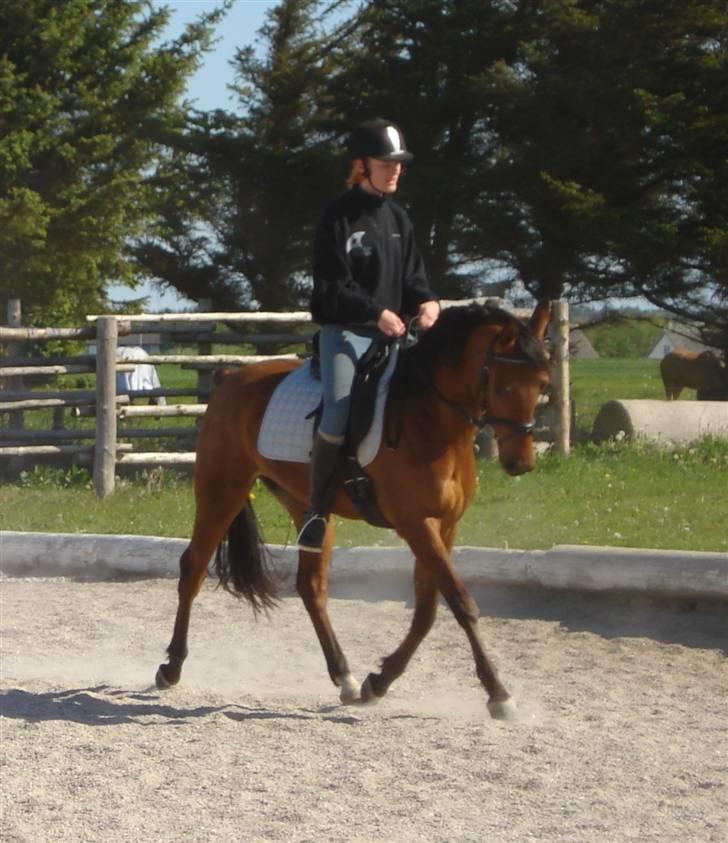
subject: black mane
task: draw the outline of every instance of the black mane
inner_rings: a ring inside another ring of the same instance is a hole
[[[455,369],[462,363],[466,345],[471,332],[484,324],[497,324],[504,327],[514,323],[518,326],[518,337],[516,345],[516,353],[537,363],[546,363],[547,356],[542,343],[533,336],[529,328],[512,314],[496,307],[473,304],[447,308],[443,310],[438,320],[432,328],[422,334],[418,342],[401,353],[398,375],[398,389],[411,389],[424,378],[429,379],[438,365],[443,364]]]
[[[422,333],[417,343],[405,352],[403,365],[413,365],[424,373],[430,374],[438,364],[442,363],[452,367],[459,365],[462,361],[466,344],[472,331],[484,324],[495,323],[505,325],[514,321],[514,317],[502,309],[471,304],[443,309],[438,320],[431,329]]]

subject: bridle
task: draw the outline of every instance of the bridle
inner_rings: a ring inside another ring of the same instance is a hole
[[[533,435],[536,423],[535,419],[524,422],[490,414],[485,406],[485,412],[476,418],[472,415],[461,405],[447,398],[438,388],[434,381],[430,381],[430,385],[437,397],[465,422],[479,429],[497,424],[509,428],[510,432],[506,436],[493,433],[494,437],[500,441],[504,441],[519,436]],[[496,337],[487,353],[480,371],[478,382],[478,394],[485,392],[486,398],[491,365],[495,362],[500,363],[523,365],[534,362],[524,356],[500,354],[496,353],[494,348]]]

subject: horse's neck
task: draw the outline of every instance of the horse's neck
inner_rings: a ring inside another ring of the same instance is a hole
[[[387,424],[390,435],[394,431],[399,433],[398,439],[405,438],[416,452],[422,446],[436,458],[446,450],[472,447],[476,430],[450,405],[439,396],[432,387],[423,386],[422,390],[410,394],[402,401],[397,401],[389,406]]]

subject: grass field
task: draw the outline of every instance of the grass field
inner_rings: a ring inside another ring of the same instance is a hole
[[[667,453],[650,447],[629,445],[577,446],[571,457],[547,456],[540,459],[534,472],[516,479],[506,476],[496,463],[480,462],[478,495],[461,523],[457,542],[462,545],[521,548],[548,548],[556,544],[584,544],[728,552],[728,533],[725,526],[725,491],[728,472],[728,443],[705,441],[696,446]],[[193,516],[193,497],[189,480],[158,469],[134,481],[121,481],[113,497],[98,501],[85,472],[58,475],[46,470],[26,475],[19,484],[0,486],[0,530],[118,533],[186,537],[190,534]],[[295,538],[288,516],[259,484],[254,491],[254,505],[267,541],[290,544]],[[337,521],[337,543],[344,546],[398,544],[396,534],[357,522]]]
[[[662,398],[662,389],[657,362],[643,359],[572,360],[572,393],[576,414],[576,444],[569,459],[551,455],[539,459],[536,471],[516,479],[507,477],[496,463],[480,462],[478,496],[462,521],[458,537],[459,544],[500,547],[545,548],[561,543],[724,551],[728,550],[728,531],[725,526],[726,477],[728,473],[728,443],[708,441],[672,452],[632,444],[594,446],[588,443],[592,422],[601,404],[613,398]],[[18,483],[0,485],[0,529],[75,532],[125,533],[185,537],[190,535],[194,508],[190,479],[158,468],[132,481],[120,481],[113,497],[103,501],[96,500],[87,473],[79,469],[68,472],[39,469],[25,474]],[[292,542],[295,538],[290,520],[261,485],[254,490],[254,503],[266,540],[277,543]],[[399,541],[391,531],[378,530],[360,522],[338,522],[337,541],[340,545],[395,544]],[[160,367],[160,378],[165,386],[177,386],[191,382],[195,374],[175,367]]]
[[[619,359],[601,358],[603,359],[571,360],[571,395],[576,421],[576,441],[586,442],[591,432],[594,419],[603,403],[615,399],[664,399],[664,391],[659,371],[659,364],[658,360],[638,359]],[[687,399],[694,397],[694,393],[688,389],[683,396]]]

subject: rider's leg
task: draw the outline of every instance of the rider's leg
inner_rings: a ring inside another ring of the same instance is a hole
[[[323,545],[333,496],[335,489],[332,479],[337,467],[340,448],[344,440],[343,436],[331,436],[319,430],[315,437],[312,452],[310,471],[310,503],[306,518],[297,539],[298,549],[320,553]]]
[[[355,330],[333,325],[324,325],[320,333],[320,358],[324,408],[318,433],[315,438],[312,456],[310,481],[311,495],[309,510],[297,540],[299,549],[317,552],[321,550],[336,485],[332,482],[336,469],[339,450],[344,441],[349,412],[352,384],[358,360],[369,347],[377,334],[377,330],[366,328]]]

